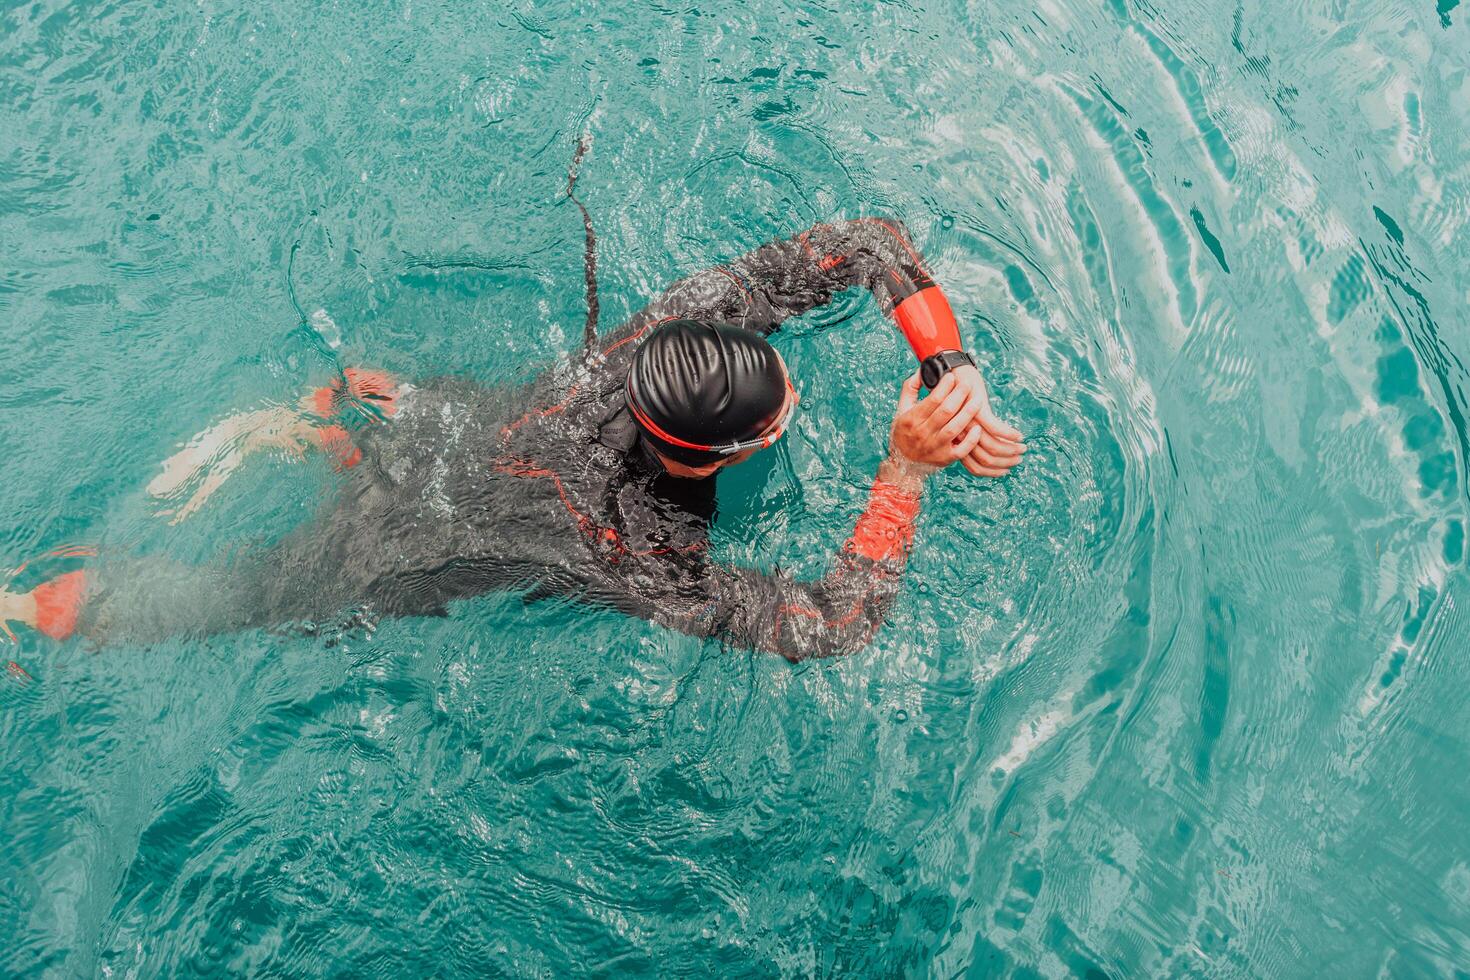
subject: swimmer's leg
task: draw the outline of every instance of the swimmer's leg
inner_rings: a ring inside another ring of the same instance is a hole
[[[148,484],[148,494],[169,504],[189,494],[181,503],[161,511],[175,524],[197,511],[247,457],[265,450],[301,459],[311,447],[322,450],[340,470],[352,467],[362,459],[351,433],[365,425],[380,424],[396,412],[399,384],[390,376],[380,371],[348,368],[339,379],[304,396],[296,406],[276,405],[232,415],[193,437],[181,450],[161,463],[161,472]]]
[[[96,562],[41,584],[27,594],[7,593],[0,597],[0,613],[55,639],[84,639],[96,644],[144,644],[175,636],[199,637],[333,617],[350,605],[355,584],[316,567],[293,563],[284,553],[194,566],[156,557]]]

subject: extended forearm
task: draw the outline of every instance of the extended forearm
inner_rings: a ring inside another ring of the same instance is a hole
[[[941,287],[933,280],[904,225],[893,218],[865,218],[818,226],[799,236],[809,262],[845,286],[863,286],[873,294],[883,312],[895,321],[919,361],[931,364],[925,379],[930,386],[950,368],[969,359],[952,353],[964,350],[953,311]]]

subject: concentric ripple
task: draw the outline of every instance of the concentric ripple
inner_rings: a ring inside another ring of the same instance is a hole
[[[1465,720],[1467,277],[1470,260],[1470,10],[1443,0],[1208,4],[1190,0],[855,4],[541,4],[93,5],[37,0],[0,10],[0,302],[3,567],[77,541],[198,562],[269,540],[307,519],[335,482],[327,470],[268,460],[238,475],[196,519],[169,528],[141,492],[174,446],[234,409],[284,403],[342,363],[515,382],[577,345],[583,314],[580,217],[561,194],[576,139],[592,138],[577,186],[598,224],[604,329],[683,274],[827,218],[888,213],[908,223],[953,300],[1003,413],[1028,433],[1033,451],[1008,480],[934,479],[904,595],[869,651],[843,661],[795,666],[566,603],[487,595],[440,619],[381,622],[308,637],[267,633],[91,652],[24,639],[0,685],[0,907],[6,975],[1433,976],[1470,971],[1470,731]],[[881,453],[908,355],[867,296],[849,292],[777,336],[802,392],[802,411],[781,448],[723,479],[715,548],[725,560],[816,574],[846,536]]]

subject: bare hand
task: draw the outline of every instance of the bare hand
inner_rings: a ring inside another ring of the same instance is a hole
[[[891,453],[899,454],[907,461],[933,470],[961,460],[972,474],[995,477],[1003,475],[1019,462],[1026,449],[1017,431],[996,419],[989,405],[988,394],[977,369],[966,367],[950,371],[921,402],[918,398],[921,378],[917,372],[906,381],[903,387],[891,435]]]
[[[978,369],[970,364],[952,370],[946,377],[955,376],[957,384],[967,389],[970,394],[970,403],[976,409],[971,421],[980,431],[979,439],[963,460],[964,467],[975,476],[1002,477],[1020,461],[1027,449],[1020,431],[996,417],[991,407],[987,387]]]

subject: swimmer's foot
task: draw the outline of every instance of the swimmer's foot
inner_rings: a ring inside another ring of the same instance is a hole
[[[87,593],[87,572],[77,569],[39,584],[30,592],[24,594],[0,590],[0,632],[13,641],[17,640],[10,624],[20,624],[31,628],[53,639],[64,640],[76,632],[79,615]]]
[[[9,624],[16,623],[35,628],[37,621],[37,608],[35,598],[29,593],[22,594],[0,590],[0,626],[9,634]]]

